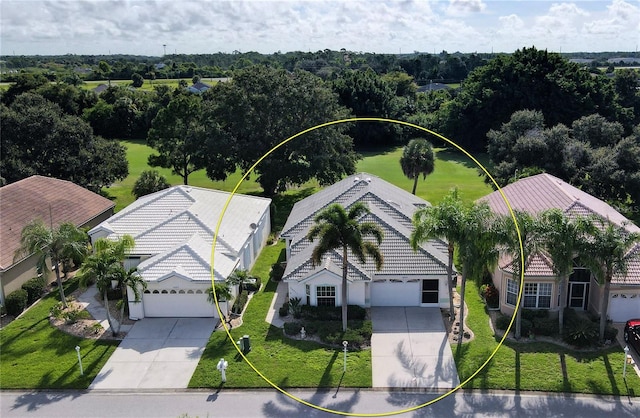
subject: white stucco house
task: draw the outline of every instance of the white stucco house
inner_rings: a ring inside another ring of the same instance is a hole
[[[549,174],[544,173],[521,179],[502,188],[503,192],[514,210],[521,210],[535,215],[547,209],[556,208],[562,210],[568,217],[583,216],[595,216],[621,227],[630,232],[640,232],[640,228],[606,203]],[[525,266],[525,279],[522,303],[524,308],[557,311],[560,305],[559,296],[559,282],[553,271],[553,264],[549,256],[543,251],[531,255]],[[640,318],[640,243],[628,249],[629,266],[625,275],[614,275],[611,285],[607,317],[614,322],[624,322],[632,318]],[[589,310],[600,314],[601,287],[588,269],[584,268],[576,262],[573,273],[569,277],[567,293],[567,307],[579,310]],[[500,294],[500,308],[503,313],[511,315],[514,310],[519,288],[519,278],[514,278],[513,260],[508,257],[501,257],[492,279]],[[503,215],[508,214],[508,208],[498,190],[480,199],[487,202],[494,212]]]
[[[102,237],[116,239],[128,233],[135,239],[135,246],[125,263],[125,268],[136,267],[148,286],[140,302],[135,302],[130,288],[128,300],[131,319],[138,319],[146,317],[218,317],[216,307],[207,300],[208,290],[212,285],[212,256],[213,260],[213,273],[216,282],[224,282],[235,269],[250,269],[270,235],[270,199],[236,194],[228,201],[230,193],[221,191],[189,186],[175,186],[140,198],[127,207],[89,231],[92,242]],[[215,250],[212,250],[214,235],[222,211],[229,202],[221,222]]]
[[[414,252],[410,245],[413,213],[419,208],[430,204],[426,201],[375,176],[365,173],[361,173],[348,177],[296,203],[280,235],[286,240],[287,265],[282,280],[287,283],[289,298],[300,298],[303,304],[341,306],[342,258],[341,251],[332,251],[320,265],[313,266],[311,254],[317,242],[312,243],[306,237],[316,214],[333,203],[339,203],[347,209],[356,202],[364,202],[371,212],[361,220],[378,223],[385,234],[380,247],[384,260],[381,270],[377,271],[372,260],[363,265],[353,255],[348,258],[348,303],[365,307],[376,306],[422,306],[448,308],[449,304],[447,285],[447,244],[438,240],[429,241]]]

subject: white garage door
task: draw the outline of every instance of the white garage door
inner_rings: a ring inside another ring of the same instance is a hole
[[[612,293],[609,308],[609,318],[614,322],[625,322],[630,319],[635,318],[640,318],[640,295],[633,293]]]
[[[411,282],[391,281],[383,281],[371,283],[371,306],[420,306],[420,281]]]
[[[212,317],[217,316],[215,306],[207,300],[208,295],[204,292],[200,290],[196,291],[179,291],[184,293],[179,293],[174,290],[170,291],[164,290],[161,291],[155,290],[148,293],[148,291],[143,294],[143,304],[145,317]]]

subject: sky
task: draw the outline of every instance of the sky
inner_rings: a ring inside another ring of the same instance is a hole
[[[0,55],[123,54],[161,56],[165,54],[201,54],[238,51],[267,53],[297,51],[313,52],[324,49],[379,53],[442,52],[512,52],[519,48],[532,46],[558,52],[637,51],[640,46],[640,0],[575,1],[517,0],[423,0],[385,1],[381,0],[303,1],[284,0],[268,1],[214,0],[210,1],[116,0],[0,0]]]

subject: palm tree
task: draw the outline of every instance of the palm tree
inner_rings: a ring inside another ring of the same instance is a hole
[[[478,280],[498,262],[498,251],[496,247],[496,225],[495,216],[486,202],[477,204],[472,204],[463,210],[463,226],[458,244],[459,258],[462,265],[459,329],[458,345],[461,346],[464,336],[464,315],[466,284],[469,277]]]
[[[39,271],[46,277],[48,274],[48,268],[46,264],[47,258],[49,258],[56,275],[56,279],[63,308],[67,308],[66,299],[63,288],[60,271],[60,264],[70,258],[78,258],[82,257],[87,253],[86,234],[71,223],[62,223],[56,228],[48,228],[40,218],[31,222],[24,227],[21,233],[20,248],[17,250],[14,258],[35,254],[38,256],[37,266]]]
[[[513,279],[520,283],[520,279],[523,274],[523,265],[526,266],[531,256],[539,250],[541,246],[541,230],[540,223],[537,217],[525,212],[516,210],[514,213],[517,223],[519,229],[516,229],[512,217],[508,215],[504,216],[499,229],[497,238],[504,252],[512,257],[513,275]],[[520,339],[521,335],[521,315],[523,303],[520,303],[516,312],[516,324],[514,335],[515,339]],[[521,252],[520,241],[522,242],[522,250]]]
[[[134,291],[136,291],[139,278],[132,273],[130,278],[125,278],[126,273],[122,263],[127,254],[134,246],[134,241],[132,237],[128,235],[124,235],[118,241],[112,241],[105,238],[101,238],[97,240],[94,246],[94,253],[86,259],[81,268],[78,275],[82,286],[86,286],[90,281],[95,280],[96,287],[102,295],[105,306],[108,321],[114,336],[118,336],[120,325],[116,328],[108,306],[108,291],[111,286],[112,280],[121,281],[129,280],[136,284]]]
[[[234,297],[229,286],[228,282],[224,283],[214,283],[214,286],[208,289],[208,296],[207,301],[213,304],[223,302],[227,303],[227,306],[224,313],[223,311],[222,313],[224,317],[228,312],[228,302]],[[214,287],[215,289],[215,296],[214,293]]]
[[[407,177],[414,180],[412,194],[416,194],[417,183],[420,174],[422,174],[424,179],[434,171],[434,153],[432,145],[427,140],[420,138],[412,140],[404,147],[400,162],[403,173]]]
[[[118,327],[116,332],[120,333],[120,327],[124,319],[125,314],[125,310],[128,306],[128,301],[127,288],[131,288],[133,293],[135,302],[139,302],[141,299],[141,290],[143,291],[147,289],[147,284],[138,273],[136,267],[133,267],[127,270],[120,262],[120,267],[115,270],[113,280],[117,280],[117,281],[122,293],[122,299],[118,302],[120,311]]]
[[[447,241],[448,257],[448,264],[447,268],[448,276],[448,284],[450,319],[452,323],[455,319],[453,295],[454,281],[453,268],[454,250],[456,243],[460,242],[464,235],[464,207],[462,202],[458,195],[457,189],[453,189],[449,193],[437,206],[428,206],[418,210],[414,215],[413,222],[415,228],[411,235],[410,241],[412,248],[416,251],[419,245],[432,239],[444,239]]]
[[[373,259],[377,270],[382,267],[383,257],[378,246],[382,243],[383,233],[380,227],[372,222],[357,222],[361,217],[370,212],[363,202],[356,202],[347,210],[339,204],[332,204],[315,216],[313,225],[306,236],[312,242],[318,237],[318,243],[312,253],[312,261],[314,265],[320,264],[324,255],[329,252],[338,249],[342,249],[342,281],[341,292],[342,326],[344,332],[347,328],[347,286],[348,254],[349,250],[364,265],[367,255]],[[372,236],[377,243],[363,240],[367,236]]]
[[[540,217],[542,237],[542,244],[549,255],[553,264],[553,270],[558,279],[559,289],[559,303],[560,301],[558,320],[560,336],[562,335],[564,327],[564,311],[566,307],[567,299],[566,293],[567,289],[569,276],[573,271],[574,260],[578,254],[578,250],[582,245],[584,239],[585,227],[584,219],[580,217],[573,219],[569,218],[560,209],[550,209],[541,213]]]
[[[239,269],[235,269],[232,273],[227,280],[230,284],[239,286],[239,295],[241,295],[244,288],[244,285],[250,277],[250,276],[247,270]]]
[[[611,280],[615,274],[625,275],[630,261],[626,255],[631,246],[640,240],[640,233],[631,233],[626,230],[600,218],[592,218],[587,221],[586,226],[588,237],[582,246],[583,262],[590,270],[600,284],[604,286],[601,293],[599,335],[600,339],[604,340],[608,309]]]

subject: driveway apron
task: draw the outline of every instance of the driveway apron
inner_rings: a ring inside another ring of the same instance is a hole
[[[89,389],[131,389],[142,388],[147,389],[186,388],[208,341],[217,323],[217,319],[209,318],[145,318],[135,323],[131,329],[91,384]]]
[[[371,314],[373,333],[371,337],[373,388],[417,388],[448,389],[456,387],[459,383],[457,371],[450,346],[448,342],[440,308],[402,307],[371,307]]]

